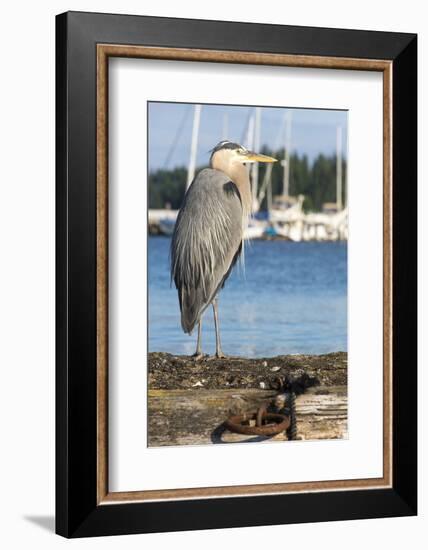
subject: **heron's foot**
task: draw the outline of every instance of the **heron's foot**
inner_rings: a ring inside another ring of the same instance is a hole
[[[219,352],[217,352],[213,355],[208,357],[207,360],[222,359],[226,359],[230,357],[228,356],[221,351]]]
[[[202,353],[201,351],[196,351],[191,357],[196,361],[198,361],[208,357],[207,354]]]

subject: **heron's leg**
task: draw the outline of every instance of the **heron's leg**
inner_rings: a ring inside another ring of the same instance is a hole
[[[215,328],[216,336],[216,352],[215,356],[218,358],[223,358],[227,357],[223,354],[221,347],[220,334],[219,324],[218,311],[218,305],[217,298],[215,298],[212,303],[214,315]]]
[[[203,358],[203,356],[201,344],[202,322],[202,318],[200,318],[198,325],[198,330],[197,345],[196,350],[192,357],[193,357],[197,360]]]

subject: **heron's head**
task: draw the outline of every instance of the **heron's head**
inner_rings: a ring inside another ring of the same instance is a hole
[[[258,162],[270,163],[275,162],[278,160],[272,157],[254,152],[247,149],[243,146],[228,140],[219,142],[211,151],[210,165],[216,169],[226,171],[225,168],[238,164],[242,164]]]

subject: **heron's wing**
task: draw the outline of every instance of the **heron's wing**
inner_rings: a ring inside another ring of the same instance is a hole
[[[177,218],[171,245],[171,275],[178,290],[183,331],[190,333],[205,309],[211,302],[229,274],[240,252],[242,244],[242,208],[240,194],[235,184],[222,172],[211,169],[205,169],[199,173],[185,195],[184,201]]]

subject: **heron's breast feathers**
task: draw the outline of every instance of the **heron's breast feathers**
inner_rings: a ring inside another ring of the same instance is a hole
[[[243,212],[239,193],[235,185],[220,173],[214,170],[204,170],[199,175],[187,192],[185,199],[177,220],[171,247],[171,275],[178,289],[201,289],[206,300],[210,299],[210,294],[217,288],[228,271],[241,245],[243,233],[243,226],[242,222]]]

